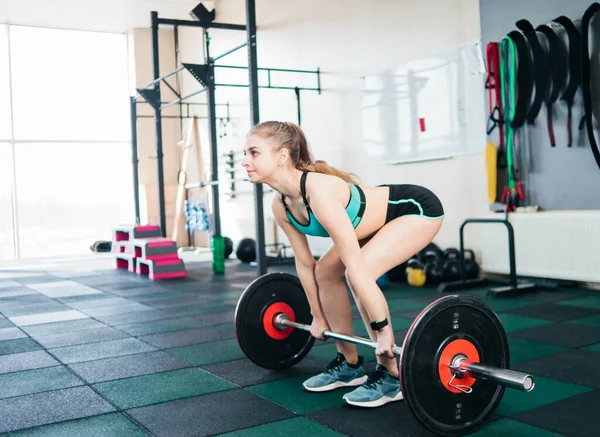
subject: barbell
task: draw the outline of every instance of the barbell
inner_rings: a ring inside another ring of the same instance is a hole
[[[458,436],[468,434],[479,428],[496,409],[503,397],[506,387],[527,392],[533,390],[535,383],[531,375],[509,369],[510,353],[506,332],[494,311],[481,300],[468,295],[447,295],[432,302],[415,318],[406,335],[401,347],[394,347],[393,351],[399,358],[400,383],[406,405],[420,424],[439,435]],[[268,273],[254,280],[241,295],[236,307],[234,319],[236,338],[241,349],[250,361],[263,368],[277,370],[292,367],[303,359],[314,345],[315,339],[310,333],[311,311],[299,278],[288,273]],[[366,339],[325,330],[324,336],[376,349],[376,342]]]

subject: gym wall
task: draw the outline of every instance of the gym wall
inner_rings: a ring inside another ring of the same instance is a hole
[[[326,160],[332,165],[356,172],[368,184],[395,183],[410,183],[423,184],[437,193],[444,203],[447,217],[436,242],[443,247],[458,244],[458,227],[464,218],[483,214],[488,210],[484,166],[485,134],[481,139],[481,153],[448,160],[400,165],[375,165],[363,157],[360,96],[361,76],[381,72],[411,60],[416,59],[480,38],[478,0],[377,2],[376,7],[366,7],[364,1],[320,1],[264,0],[257,4],[258,46],[259,66],[300,69],[321,68],[323,94],[304,92],[302,96],[302,125],[316,157]],[[260,120],[273,118],[297,122],[294,93],[287,97],[274,90],[260,90]],[[223,228],[226,233],[226,210],[235,218],[230,225],[239,227],[247,235],[254,235],[253,196],[249,194],[223,204]],[[216,5],[217,22],[245,23],[245,12],[243,2],[235,0],[221,0]],[[219,54],[235,46],[245,36],[232,32],[219,32],[211,31],[211,53]],[[247,117],[236,121],[234,129],[235,141],[230,142],[242,149],[247,126]],[[242,49],[239,54],[224,59],[222,63],[246,65],[246,52]],[[331,243],[323,239],[313,239],[315,253],[326,249]],[[477,233],[471,232],[467,241],[470,247],[476,246]],[[270,217],[270,194],[265,196],[265,216]],[[266,231],[269,240],[270,229],[267,218]],[[216,99],[220,101],[223,92],[220,88]]]
[[[534,124],[527,127],[529,132],[531,168],[522,170],[527,205],[538,205],[545,210],[600,210],[600,190],[595,189],[600,183],[600,171],[594,159],[585,128],[580,132],[578,125],[583,113],[583,99],[580,87],[576,95],[572,113],[573,146],[568,149],[567,120],[567,104],[559,99],[553,106],[553,123],[556,140],[556,148],[551,148],[547,125],[547,112],[544,104]],[[585,11],[593,2],[589,0],[480,0],[482,39],[484,45],[490,41],[500,42],[504,36],[517,28],[515,24],[519,19],[527,19],[534,27],[547,23],[563,14],[571,19],[580,19]],[[590,38],[590,53],[595,53],[592,63],[592,76],[597,84],[600,77],[598,62],[599,38]],[[597,16],[592,23],[590,34],[600,35],[600,20]],[[600,107],[600,89],[596,86],[593,102],[597,114]],[[497,145],[498,141],[498,133],[496,129],[488,138]],[[561,36],[565,35],[564,28],[553,29]],[[488,106],[486,93],[486,112]]]

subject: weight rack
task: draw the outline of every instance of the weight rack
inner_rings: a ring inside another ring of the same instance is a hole
[[[217,87],[248,87],[250,98],[250,115],[251,127],[259,123],[259,108],[258,89],[263,88],[295,90],[298,106],[298,120],[300,124],[300,89],[321,92],[320,69],[312,70],[290,70],[274,68],[258,68],[257,64],[255,0],[246,0],[246,25],[219,23],[213,22],[214,13],[195,14],[199,21],[159,18],[157,11],[151,11],[151,29],[153,69],[153,81],[144,87],[137,89],[137,95],[130,97],[131,115],[132,152],[136,223],[140,222],[139,201],[139,179],[137,141],[137,98],[141,97],[154,108],[159,216],[159,224],[164,238],[166,234],[166,224],[162,132],[162,110],[175,104],[182,104],[185,100],[206,91],[211,153],[211,168],[218,169],[217,124],[215,91]],[[174,26],[176,52],[178,52],[178,26],[196,27],[203,28],[205,37],[205,57],[204,64],[192,64],[186,63],[161,77],[159,69],[159,56],[158,29],[160,25]],[[207,28],[246,31],[248,41],[214,58],[210,56]],[[257,262],[257,275],[264,275],[267,271],[263,209],[263,184],[254,184]],[[316,87],[308,87],[272,86],[271,81],[271,72],[283,72],[316,75]],[[165,79],[184,70],[188,71],[204,88],[182,97]],[[220,84],[215,82],[215,68],[227,68],[248,69],[249,85],[235,84]],[[214,237],[221,237],[221,230],[218,171],[212,171],[211,181],[214,222]],[[248,67],[216,65],[216,61],[244,47],[248,47]],[[177,97],[174,101],[163,103],[161,99],[160,83],[165,84]],[[268,83],[265,87],[258,84],[258,70],[267,71]],[[201,4],[199,9],[206,9]]]

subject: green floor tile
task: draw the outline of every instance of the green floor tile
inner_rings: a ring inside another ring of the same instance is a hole
[[[219,293],[215,293],[210,295],[210,298],[216,301],[220,301],[237,300],[241,295],[243,291],[243,290],[240,289],[239,291],[232,291]]]
[[[99,436],[106,437],[141,437],[150,435],[119,413],[111,413],[107,414],[71,421],[48,425],[31,429],[9,433],[11,437],[95,437]]]
[[[296,435],[304,437],[327,437],[344,436],[333,430],[302,417],[294,418],[246,429],[224,434],[220,434],[219,437],[262,437],[266,436],[275,437],[287,437],[291,435]]]
[[[480,297],[482,301],[488,305],[493,311],[498,312],[530,306],[536,304],[536,302],[527,300],[520,298],[508,298],[504,297],[500,298],[494,298],[487,295]]]
[[[595,352],[596,352],[600,353],[600,343],[593,345],[582,348],[584,350]]]
[[[29,338],[21,338],[23,339],[5,340],[0,342],[0,356],[5,355],[28,352],[43,349],[38,343],[33,340]]]
[[[563,437],[562,434],[555,433],[520,422],[509,419],[501,419],[495,421],[488,425],[469,435],[471,437],[499,437],[516,436],[539,437]]]
[[[555,354],[567,350],[567,348],[557,345],[545,344],[523,339],[509,338],[510,356],[510,363],[513,364],[519,363],[541,357]]]
[[[281,406],[297,414],[302,415],[312,412],[345,405],[342,396],[346,393],[356,388],[354,387],[340,389],[328,392],[318,393],[312,393],[303,389],[302,382],[307,378],[305,376],[295,378],[291,378],[254,386],[245,389],[254,394]]]
[[[238,343],[235,339],[228,340],[182,347],[167,349],[164,350],[171,355],[182,359],[192,365],[199,366],[244,358],[246,357],[241,350]]]
[[[392,313],[403,312],[415,310],[421,310],[427,307],[428,302],[424,301],[407,299],[389,299],[388,304],[389,312]]]
[[[503,313],[499,313],[498,315],[506,332],[512,332],[516,331],[535,327],[545,325],[552,323],[551,321],[533,318],[510,314]]]
[[[140,336],[152,334],[164,333],[200,327],[204,326],[204,324],[197,320],[189,318],[179,318],[177,319],[169,319],[150,322],[137,323],[129,325],[119,326],[119,330],[123,331],[133,336]]]
[[[596,315],[572,320],[570,320],[571,323],[575,323],[582,324],[590,326],[600,327],[600,314]]]
[[[156,348],[133,338],[122,339],[80,345],[49,349],[49,351],[65,364],[68,364],[120,356],[129,355],[157,350]]]
[[[10,322],[11,321],[5,318],[1,318],[0,321],[0,329],[9,328],[15,327],[15,325]]]
[[[337,351],[337,347],[335,341],[329,339],[326,345],[320,342],[315,344],[307,356],[309,358],[325,363],[325,364],[330,362],[336,357]],[[367,363],[376,361],[375,352],[374,350],[364,346],[357,345],[357,354],[364,356],[364,362]]]
[[[546,405],[594,390],[591,388],[537,376],[534,376],[536,385],[532,391],[528,393],[516,390],[507,389],[501,402],[496,411],[496,413],[502,416],[509,416]]]
[[[590,308],[600,308],[600,295],[596,296],[591,296],[573,299],[565,300],[556,303],[563,305],[570,305],[583,307]]]
[[[106,399],[118,408],[127,409],[185,398],[237,388],[238,386],[198,368],[191,368],[153,374],[96,384],[92,386]]]
[[[0,375],[0,398],[5,398],[43,392],[83,385],[85,384],[71,372],[62,366],[55,366],[46,368],[17,372]]]

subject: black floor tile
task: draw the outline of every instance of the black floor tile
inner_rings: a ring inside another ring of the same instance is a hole
[[[85,329],[81,331],[51,335],[36,336],[34,339],[46,348],[53,348],[83,344],[110,340],[114,340],[127,337],[129,335],[113,328],[107,326],[95,329]]]
[[[408,437],[433,437],[437,435],[420,425],[411,414],[404,401],[399,401],[376,408],[361,408],[349,406],[342,406],[307,414],[306,417],[346,435],[360,437],[367,436],[376,436],[387,437],[395,435],[400,435]]]
[[[95,383],[167,371],[190,367],[192,366],[186,362],[161,351],[145,353],[72,364],[68,366],[89,383]]]
[[[587,326],[575,323],[564,322],[548,325],[535,327],[514,332],[510,334],[515,337],[573,348],[577,348],[598,343],[600,342],[600,327]]]
[[[238,360],[227,362],[213,364],[201,367],[206,371],[232,382],[242,387],[266,383],[286,378],[296,377],[304,374],[308,377],[323,371],[326,365],[322,362],[306,358],[290,369],[275,371],[262,368],[253,363],[247,359]]]
[[[514,370],[563,381],[595,388],[600,388],[600,365],[598,365],[598,355],[593,352],[581,350],[570,350],[565,352],[543,357],[533,360],[520,363],[510,367]]]
[[[46,352],[42,350],[27,352],[0,356],[0,374],[8,373],[60,365],[59,362]]]
[[[597,390],[592,392],[587,393],[518,414],[512,417],[516,420],[561,434],[568,437],[597,437],[599,434],[598,427],[600,423],[599,417],[600,407],[600,391]]]
[[[561,322],[593,315],[600,314],[600,308],[590,308],[568,305],[562,305],[549,302],[551,303],[546,303],[508,310],[503,312],[517,315],[534,318]]]
[[[43,275],[29,276],[14,279],[16,281],[24,285],[31,284],[35,284],[51,282],[64,281],[64,278],[59,277],[51,274],[41,274]]]
[[[212,326],[207,327],[167,333],[155,334],[139,337],[140,340],[150,344],[158,348],[171,348],[209,342],[234,338],[236,334],[231,330],[222,329]]]
[[[192,436],[199,437],[219,434],[273,422],[293,417],[293,413],[243,390],[231,390],[223,392],[177,401],[133,409],[127,411],[131,416],[157,436]]]
[[[0,400],[0,432],[5,432],[68,420],[82,418],[115,411],[115,409],[88,387],[77,387],[68,389],[18,397],[17,398]]]

